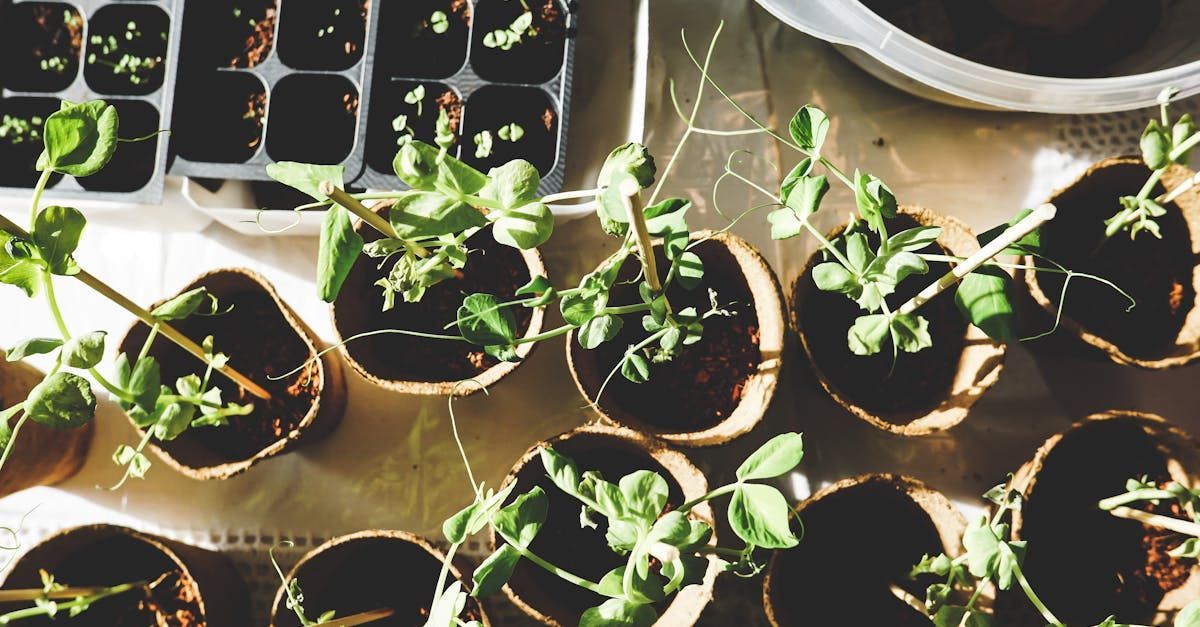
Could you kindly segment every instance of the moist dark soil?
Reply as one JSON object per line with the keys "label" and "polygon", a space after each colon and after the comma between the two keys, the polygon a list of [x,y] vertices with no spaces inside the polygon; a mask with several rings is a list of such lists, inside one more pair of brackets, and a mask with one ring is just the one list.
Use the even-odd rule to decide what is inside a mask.
{"label": "moist dark soil", "polygon": [[[441,83],[426,83],[410,81],[389,81],[377,83],[371,97],[369,128],[366,157],[370,167],[379,172],[390,173],[394,171],[393,162],[398,150],[400,137],[407,134],[402,127],[398,132],[392,123],[400,115],[407,115],[407,125],[416,139],[434,145],[436,134],[436,124],[440,110],[445,109],[449,117],[452,130],[456,135],[460,134],[463,110],[461,99],[453,89]],[[417,105],[405,102],[404,96],[419,85],[423,85],[426,91],[419,115]],[[457,147],[450,152],[455,156],[459,155]]]}
{"label": "moist dark soil", "polygon": [[[1123,492],[1127,479],[1144,476],[1161,483],[1169,478],[1165,459],[1153,440],[1137,422],[1113,418],[1067,434],[1046,459],[1024,506],[1021,538],[1037,549],[1029,551],[1024,570],[1043,600],[1065,624],[1095,624],[1114,613],[1119,622],[1149,624],[1164,593],[1182,584],[1192,566],[1165,553],[1179,544],[1183,537],[1150,529],[1137,522],[1117,518],[1097,508],[1097,501]],[[1160,513],[1171,513],[1169,503],[1158,507]]]}
{"label": "moist dark soil", "polygon": [[[52,98],[13,97],[0,99],[0,122],[8,115],[20,119],[29,124],[29,130],[18,134],[12,131],[7,132],[5,136],[0,138],[0,163],[5,165],[0,170],[0,186],[9,187],[35,187],[41,173],[35,169],[36,163],[44,148],[42,131],[45,119],[60,108],[60,101]],[[63,177],[55,173],[50,179],[51,187]]]}
{"label": "moist dark soil", "polygon": [[[367,331],[394,329],[453,335],[456,327],[442,328],[453,322],[466,294],[489,293],[504,301],[514,297],[516,289],[526,284],[531,278],[523,258],[517,249],[495,243],[489,226],[470,238],[466,244],[470,251],[466,265],[456,276],[429,288],[419,303],[405,303],[397,296],[394,309],[384,312],[382,290],[373,283],[390,273],[392,263],[379,267],[379,261],[362,255],[357,259],[341,290],[336,303],[338,333],[344,338]],[[349,354],[370,373],[385,380],[436,382],[457,381],[476,376],[499,362],[466,342],[420,338],[396,334],[384,334],[346,344]],[[528,308],[519,307],[511,309],[516,318],[519,338],[528,329],[532,313]],[[380,237],[374,230],[368,227],[359,229],[368,243]]]}
{"label": "moist dark soil", "polygon": [[1081,24],[1067,30],[1032,27],[1011,21],[988,2],[962,2],[958,0],[864,0],[865,5],[880,16],[902,30],[944,51],[993,67],[1044,76],[1071,78],[1107,77],[1112,75],[1111,66],[1142,48],[1163,20],[1162,2],[1126,2],[1106,0],[1097,12]]}
{"label": "moist dark soil", "polygon": [[[547,475],[540,458],[536,457],[518,471],[515,495],[527,492],[535,486],[540,486],[549,498],[548,518],[530,547],[535,554],[586,579],[597,581],[614,568],[625,564],[625,557],[613,552],[605,539],[607,524],[603,517],[595,516],[598,527],[594,529],[580,527],[581,503],[558,489]],[[555,450],[573,459],[582,472],[597,470],[605,480],[616,483],[624,476],[640,469],[655,472],[667,480],[670,489],[667,510],[677,508],[684,500],[681,488],[666,470],[646,453],[629,443],[609,436],[581,435],[554,445]],[[583,611],[604,602],[604,598],[565,581],[526,560],[520,560],[510,581],[513,591],[530,605],[564,625],[576,625]]]}
{"label": "moist dark soil", "polygon": [[[157,135],[145,140],[133,142],[122,142],[107,165],[96,174],[76,179],[80,186],[89,191],[132,192],[142,188],[153,178],[156,168],[158,145],[164,138]],[[128,100],[114,99],[109,102],[116,108],[120,122],[120,138],[140,138],[152,135],[161,129],[159,111],[150,103],[140,100]]]}
{"label": "moist dark soil", "polygon": [[[466,59],[471,18],[471,8],[466,0],[409,0],[401,3],[390,3],[380,10],[380,32],[389,34],[380,38],[375,58],[376,72],[384,78],[402,77],[439,79],[450,77],[462,68]],[[430,19],[437,10],[443,12],[448,18],[446,31],[441,33],[434,32]]]}
{"label": "moist dark soil", "polygon": [[[559,119],[557,109],[548,94],[539,88],[485,86],[473,93],[468,99],[465,109],[465,130],[461,135],[462,157],[466,162],[484,171],[519,158],[531,162],[544,177],[554,169],[558,156]],[[477,133],[487,130],[493,136],[493,148],[489,157],[476,157],[474,138]],[[500,139],[499,128],[514,122],[524,129],[524,135],[516,142]]]}
{"label": "moist dark soil", "polygon": [[264,118],[266,114],[267,94],[261,79],[247,73],[201,71],[180,82],[180,97],[176,102],[172,139],[172,147],[178,155],[190,160],[202,162],[241,163],[253,157],[258,151],[262,142]]}
{"label": "moist dark soil", "polygon": [[[900,352],[894,363],[890,347],[871,357],[852,354],[847,343],[847,334],[856,318],[867,313],[844,294],[821,291],[814,286],[811,268],[793,284],[793,303],[798,303],[800,324],[806,337],[812,360],[827,380],[843,397],[886,420],[901,424],[936,407],[947,397],[964,347],[967,325],[953,302],[953,290],[947,290],[921,307],[917,313],[928,320],[933,346],[914,353]],[[930,262],[927,275],[908,277],[886,301],[893,311],[950,268],[947,263]],[[918,225],[910,218],[902,216],[888,223],[888,233],[895,233]],[[922,252],[949,253],[935,244]],[[872,251],[878,244],[878,236],[868,234]]]}
{"label": "moist dark soil", "polygon": [[[164,83],[170,19],[160,7],[148,5],[121,4],[102,7],[95,12],[88,22],[88,44],[85,51],[84,75],[89,87],[101,94],[126,95],[145,95],[157,91]],[[116,70],[126,55],[149,60],[154,64],[133,72]],[[105,52],[106,44],[111,36],[117,45]],[[133,32],[127,28],[130,24],[137,26]]]}
{"label": "moist dark soil", "polygon": [[275,0],[207,0],[203,2],[187,3],[182,37],[181,58],[184,65],[207,69],[226,67],[246,68],[256,66],[269,56],[274,45],[274,34],[277,15],[277,4]]}
{"label": "moist dark soil", "polygon": [[[1064,313],[1090,331],[1112,342],[1129,356],[1154,359],[1170,352],[1195,299],[1192,278],[1194,263],[1189,235],[1182,213],[1174,203],[1166,204],[1167,214],[1158,219],[1162,232],[1162,240],[1144,232],[1131,242],[1127,232],[1112,237],[1094,254],[1104,237],[1104,220],[1119,211],[1118,196],[1136,194],[1150,174],[1143,164],[1130,162],[1114,165],[1094,172],[1052,200],[1059,210],[1056,219],[1042,227],[1042,242],[1047,257],[1075,271],[1090,273],[1108,279],[1129,293],[1138,304],[1127,313],[1128,300],[1111,288],[1085,279],[1073,280],[1069,286]],[[1057,305],[1062,289],[1063,275],[1040,272],[1036,277],[1044,293]],[[1166,190],[1157,185],[1151,196],[1156,196]]]}
{"label": "moist dark soil", "polygon": [[[254,405],[254,411],[248,415],[229,417],[229,426],[192,428],[175,440],[158,444],[182,464],[195,467],[245,460],[297,429],[310,410],[321,390],[317,364],[313,363],[297,373],[280,380],[269,379],[289,372],[312,357],[311,351],[289,325],[276,304],[267,294],[252,288],[235,291],[214,290],[223,310],[232,306],[231,312],[216,316],[194,316],[172,323],[183,333],[199,343],[208,335],[214,336],[216,350],[230,356],[229,365],[266,389],[273,396],[268,402],[258,399],[219,373],[212,374],[211,384],[221,389],[223,401]],[[204,364],[165,338],[158,337],[149,353],[159,360],[163,384],[173,388],[176,379],[191,374],[204,375]],[[136,355],[146,336],[146,327],[138,326],[122,344],[122,351]]]}
{"label": "moist dark soil", "polygon": [[[199,603],[199,593],[194,582],[157,548],[138,539],[120,534],[102,539],[54,563],[22,563],[20,571],[15,570],[5,584],[5,588],[41,588],[37,567],[52,573],[57,582],[70,586],[110,586],[139,581],[156,582],[149,594],[134,590],[95,602],[82,614],[68,620],[64,614],[53,620],[41,617],[20,621],[32,627],[60,625],[106,627],[202,627],[207,624]],[[30,604],[0,604],[0,611],[11,611]]]}
{"label": "moist dark soil", "polygon": [[274,161],[296,161],[304,163],[339,163],[348,157],[355,144],[360,93],[350,81],[338,75],[292,74],[279,81],[273,89],[271,110],[268,125],[266,150]]}
{"label": "moist dark soil", "polygon": [[832,493],[806,506],[802,513],[806,539],[795,548],[777,553],[772,578],[771,602],[780,625],[887,625],[891,627],[928,627],[930,621],[894,595],[891,586],[896,585],[919,598],[924,598],[925,581],[908,581],[907,574],[926,555],[936,555],[944,551],[937,530],[929,516],[897,485],[877,480],[870,481]]}
{"label": "moist dark soil", "polygon": [[[428,607],[442,564],[422,548],[398,538],[378,537],[365,537],[345,541],[313,557],[298,570],[296,577],[303,589],[305,613],[311,619],[323,612],[333,609],[339,618],[382,608],[395,609],[395,615],[370,624],[379,627],[422,627],[428,618]],[[271,627],[299,627],[298,618],[281,604],[275,608],[275,619]],[[478,603],[472,598],[468,602],[463,621],[478,619],[480,615]],[[390,572],[397,576],[379,576]]]}
{"label": "moist dark soil", "polygon": [[526,0],[533,16],[531,29],[535,34],[523,33],[522,40],[507,50],[486,47],[483,42],[486,35],[494,30],[507,30],[512,23],[526,11],[522,3],[503,0],[482,0],[476,4],[473,41],[471,49],[471,66],[483,80],[499,82],[534,84],[547,82],[559,73],[564,61],[567,33],[566,22],[567,14],[559,0]]}
{"label": "moist dark soil", "polygon": [[[84,21],[78,11],[69,5],[57,3],[30,2],[18,4],[9,4],[0,10],[0,58],[6,60],[0,66],[0,84],[10,90],[32,92],[55,92],[68,88],[78,75]],[[43,63],[54,64],[43,69]]]}
{"label": "moist dark soil", "polygon": [[343,70],[352,67],[362,58],[366,31],[367,16],[371,0],[329,0],[321,2],[290,2],[281,16],[279,50],[281,60],[291,68],[301,70]]}
{"label": "moist dark soil", "polygon": [[[691,249],[703,260],[705,270],[703,284],[692,290],[685,290],[676,283],[668,289],[668,299],[675,310],[694,306],[699,314],[710,310],[708,288],[716,290],[718,304],[736,314],[728,317],[715,316],[704,322],[703,338],[698,342],[685,348],[672,361],[651,365],[650,383],[634,384],[618,373],[612,378],[599,400],[601,409],[620,408],[639,421],[666,432],[690,432],[710,428],[728,418],[741,401],[745,383],[756,371],[760,361],[758,321],[749,285],[732,255],[718,242],[709,240]],[[644,340],[647,336],[641,321],[644,313],[622,315],[623,325],[617,337],[592,351],[576,350],[581,359],[592,360],[601,382],[621,360],[628,347]],[[629,284],[641,270],[638,261],[631,256],[622,268],[617,284],[611,292],[610,306],[641,303],[636,284]],[[659,269],[669,267],[660,247],[655,249]]]}

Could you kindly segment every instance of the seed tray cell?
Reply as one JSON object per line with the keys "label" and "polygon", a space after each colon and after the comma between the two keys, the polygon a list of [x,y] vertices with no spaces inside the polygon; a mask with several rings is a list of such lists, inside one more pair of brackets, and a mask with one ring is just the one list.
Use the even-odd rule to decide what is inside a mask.
{"label": "seed tray cell", "polygon": [[57,109],[61,100],[79,102],[101,98],[116,106],[120,115],[119,136],[129,139],[151,136],[142,142],[120,144],[112,163],[100,174],[84,178],[52,176],[48,190],[49,195],[152,204],[161,200],[168,149],[169,135],[153,136],[171,117],[174,84],[183,0],[73,0],[69,2],[48,2],[40,0],[0,0],[0,53],[5,61],[0,67],[0,189],[0,195],[27,195],[39,176],[31,169],[42,149],[42,128],[46,117]]}

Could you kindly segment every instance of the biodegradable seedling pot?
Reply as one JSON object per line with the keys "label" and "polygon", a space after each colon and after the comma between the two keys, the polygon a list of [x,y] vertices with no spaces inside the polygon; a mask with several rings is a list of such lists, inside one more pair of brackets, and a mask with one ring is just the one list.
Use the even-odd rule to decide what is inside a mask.
{"label": "biodegradable seedling pot", "polygon": [[84,22],[78,10],[71,5],[54,2],[25,2],[16,4],[7,3],[0,10],[0,54],[5,61],[0,70],[0,85],[15,91],[48,93],[63,90],[70,86],[77,76],[83,40]]}
{"label": "biodegradable seedling pot", "polygon": [[[467,395],[494,384],[517,368],[521,362],[497,362],[477,347],[464,342],[419,338],[397,334],[385,334],[343,344],[346,339],[360,333],[385,329],[397,329],[442,334],[455,334],[454,327],[443,329],[446,324],[454,321],[465,294],[480,292],[492,294],[503,300],[514,298],[516,290],[535,276],[547,276],[541,255],[535,250],[521,251],[496,243],[488,226],[467,240],[466,246],[472,251],[460,275],[429,288],[419,303],[404,303],[397,297],[394,309],[384,312],[382,291],[374,283],[390,271],[390,266],[379,268],[376,260],[360,254],[330,309],[340,351],[354,370],[375,384],[402,393],[439,396],[454,394]],[[522,338],[541,333],[544,310],[520,307],[513,309]],[[368,242],[377,240],[381,235],[360,220],[354,228]],[[515,353],[522,361],[530,354],[536,342],[519,345]],[[390,204],[382,201],[372,209],[385,216]],[[459,381],[473,379],[481,385],[459,386]]]}
{"label": "biodegradable seedling pot", "polygon": [[[1022,507],[1013,513],[1012,537],[1029,542],[1023,569],[1043,602],[1067,625],[1095,624],[1112,614],[1121,622],[1163,625],[1173,611],[1200,597],[1200,570],[1194,560],[1170,558],[1165,552],[1182,542],[1183,536],[1144,526],[1138,522],[1117,518],[1097,507],[1098,500],[1124,492],[1126,480],[1144,475],[1156,482],[1175,481],[1189,488],[1198,487],[1200,461],[1195,440],[1156,415],[1122,411],[1091,415],[1065,431],[1048,439],[1013,478],[1013,487],[1023,495]],[[1018,600],[1013,604],[1023,610],[1029,603]],[[1163,502],[1161,513],[1169,513],[1171,504]],[[998,614],[1010,604],[999,603]]]}
{"label": "biodegradable seedling pot", "polygon": [[[716,290],[718,302],[737,314],[731,317],[717,316],[705,321],[703,338],[669,362],[652,365],[649,383],[635,384],[618,375],[612,377],[602,395],[596,396],[612,368],[621,361],[626,348],[645,337],[640,314],[625,315],[621,333],[593,351],[580,346],[573,331],[567,338],[567,360],[577,387],[602,417],[614,423],[651,434],[670,443],[687,446],[706,446],[724,443],[750,431],[761,420],[774,395],[785,341],[781,290],[777,278],[760,254],[746,241],[729,233],[693,232],[692,241],[703,241],[691,249],[704,263],[703,284],[690,291],[673,284],[667,292],[673,308],[694,306],[702,313],[710,308],[708,288]],[[640,269],[637,259],[629,257],[612,292],[612,304],[640,302],[635,285],[627,283]],[[667,267],[660,243],[655,246],[659,267]]]}
{"label": "biodegradable seedling pot", "polygon": [[[387,607],[395,612],[391,617],[370,624],[379,627],[399,627],[423,624],[428,617],[429,606],[446,555],[423,538],[403,531],[370,530],[337,537],[309,552],[288,572],[287,581],[298,581],[304,596],[304,604],[308,618],[313,619],[324,611],[334,610],[338,618]],[[287,589],[282,585],[275,595],[270,618],[270,627],[299,627],[299,619],[287,606]],[[471,596],[462,618],[466,620],[478,620],[486,627],[491,624],[482,606]],[[447,585],[454,580],[462,581],[465,592],[470,590],[471,580],[463,576],[457,559],[451,565]]]}
{"label": "biodegradable seedling pot", "polygon": [[532,0],[527,3],[532,14],[531,28],[522,35],[521,40],[505,50],[500,47],[489,47],[484,44],[485,38],[495,30],[507,30],[526,10],[524,4],[503,0],[478,0],[474,13],[474,31],[471,48],[471,66],[483,80],[508,83],[539,84],[549,80],[558,73],[564,63],[567,32],[567,14],[559,0]]}
{"label": "biodegradable seedling pot", "polygon": [[[880,429],[906,436],[924,435],[951,428],[965,418],[976,401],[997,381],[1003,364],[1005,345],[989,339],[983,331],[965,321],[955,305],[953,291],[948,289],[916,311],[928,320],[933,346],[913,354],[901,353],[894,369],[890,351],[867,357],[854,355],[847,346],[847,333],[856,318],[864,313],[858,305],[841,293],[823,292],[816,287],[811,270],[823,260],[819,252],[813,255],[791,288],[790,317],[813,372],[823,388],[835,401],[855,416]],[[935,252],[966,257],[980,249],[975,237],[963,223],[918,207],[901,207],[897,218],[888,226],[889,233],[919,225],[942,227]],[[908,277],[887,300],[894,306],[899,306],[950,269],[947,263],[930,262],[927,275]],[[828,234],[831,239],[843,232],[841,226]],[[877,236],[871,233],[872,246],[877,245]]]}
{"label": "biodegradable seedling pot", "polygon": [[[119,625],[169,625],[186,627],[249,625],[249,600],[246,585],[232,564],[222,554],[118,526],[108,525],[90,525],[68,529],[38,543],[16,561],[3,583],[3,589],[42,588],[39,569],[53,574],[57,582],[72,586],[109,586],[140,581],[154,581],[166,575],[153,589],[149,597],[135,590],[94,602],[87,611],[68,621],[71,626],[113,627]],[[55,625],[64,622],[65,616],[60,615],[58,620],[36,619],[28,621],[29,625]],[[0,607],[1,612],[33,605],[25,603]]]}
{"label": "biodegradable seedling pot", "polygon": [[[93,421],[73,429],[59,429],[26,420],[12,445],[13,449],[0,474],[0,498],[32,486],[56,484],[76,474],[85,462],[94,431]],[[43,379],[43,373],[23,362],[7,362],[4,353],[0,350],[0,408],[7,408],[27,398],[30,391]],[[17,423],[18,418],[14,416],[9,422],[10,429]]]}
{"label": "biodegradable seedling pot", "polygon": [[[454,89],[442,83],[401,80],[388,82],[380,81],[374,86],[371,98],[369,125],[374,131],[367,136],[366,158],[369,166],[381,172],[392,171],[401,136],[410,136],[434,146],[437,133],[436,128],[439,112],[444,109],[450,122],[451,131],[457,136],[461,130],[463,108],[460,96]],[[424,98],[417,104],[406,102],[405,98],[418,89],[424,90]],[[458,156],[458,147],[449,149],[450,156]],[[396,123],[399,116],[403,116],[406,126]]]}
{"label": "biodegradable seedling pot", "polygon": [[[217,269],[200,276],[182,292],[203,286],[218,298],[221,309],[229,312],[214,316],[194,316],[171,324],[198,343],[207,335],[214,335],[216,350],[230,356],[230,365],[260,384],[273,396],[271,401],[261,401],[218,373],[211,376],[212,384],[221,389],[224,402],[254,403],[255,410],[249,415],[229,417],[230,426],[192,428],[171,442],[150,441],[150,448],[177,471],[196,479],[225,479],[244,471],[260,461],[290,451],[304,443],[325,437],[339,422],[344,411],[346,391],[341,364],[331,352],[314,361],[299,372],[279,380],[269,380],[305,363],[321,348],[315,335],[278,296],[273,287],[260,275],[245,269]],[[172,385],[177,378],[193,373],[203,375],[205,364],[166,339],[157,338],[149,353],[159,361],[164,385]],[[141,348],[150,328],[137,322],[120,342],[121,351],[135,356]]]}
{"label": "biodegradable seedling pot", "polygon": [[[1097,162],[1070,186],[1055,193],[1050,200],[1059,209],[1055,220],[1041,228],[1042,246],[1047,257],[1075,271],[1091,273],[1108,279],[1129,293],[1138,303],[1130,312],[1128,300],[1110,287],[1080,278],[1070,283],[1061,325],[1088,345],[1104,352],[1113,362],[1158,370],[1184,365],[1200,357],[1200,269],[1194,259],[1200,252],[1200,190],[1192,189],[1164,206],[1168,213],[1158,219],[1162,232],[1162,240],[1146,233],[1131,241],[1125,232],[1113,236],[1093,255],[1104,235],[1104,220],[1119,210],[1118,196],[1136,194],[1151,173],[1139,157],[1118,157]],[[1057,312],[1064,275],[1039,272],[1024,272],[1024,279],[1034,299],[1052,316]],[[1172,165],[1150,196],[1157,196],[1193,175],[1192,170]],[[1027,266],[1036,260],[1026,259]]]}
{"label": "biodegradable seedling pot", "polygon": [[930,619],[897,597],[891,586],[896,586],[922,600],[928,581],[909,581],[909,570],[925,556],[943,553],[954,559],[962,553],[961,538],[967,524],[961,515],[945,497],[914,478],[889,474],[870,474],[842,480],[817,492],[796,507],[805,529],[805,537],[797,547],[773,554],[763,580],[763,601],[768,619],[773,626],[846,624],[847,617],[853,616],[853,624],[928,627]]}
{"label": "biodegradable seedling pot", "polygon": [[[380,9],[380,31],[390,35],[379,40],[375,61],[378,71],[388,76],[402,76],[416,78],[442,79],[452,76],[462,68],[466,59],[472,11],[467,0],[407,0],[406,2],[389,4]],[[434,14],[439,11],[445,16],[444,27],[435,25]]]}
{"label": "biodegradable seedling pot", "polygon": [[[605,539],[606,522],[600,521],[597,529],[582,528],[579,521],[581,503],[559,490],[547,475],[539,455],[540,448],[549,446],[574,460],[581,471],[597,470],[609,481],[616,482],[623,476],[636,470],[649,470],[664,476],[670,487],[668,510],[707,493],[708,487],[703,474],[681,453],[648,436],[620,427],[594,425],[579,428],[533,446],[516,463],[505,480],[505,485],[516,482],[515,494],[525,493],[536,485],[544,489],[549,501],[548,516],[530,549],[540,557],[593,581],[599,581],[607,572],[625,563],[624,557],[612,552]],[[547,625],[569,627],[578,624],[582,612],[603,602],[604,598],[565,581],[526,560],[520,560],[504,589],[506,596],[529,616]],[[702,583],[683,588],[665,605],[656,606],[660,617],[656,624],[666,626],[693,625],[712,597],[712,589],[719,566],[712,561]],[[695,517],[713,525],[712,511],[708,503],[702,503],[691,510]],[[497,539],[493,532],[492,545],[496,546]]]}

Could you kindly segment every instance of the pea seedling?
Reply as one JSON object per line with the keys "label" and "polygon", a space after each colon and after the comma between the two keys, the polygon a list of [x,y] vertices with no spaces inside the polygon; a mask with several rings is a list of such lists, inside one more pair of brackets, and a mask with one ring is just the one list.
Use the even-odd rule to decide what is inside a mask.
{"label": "pea seedling", "polygon": [[485,47],[508,51],[514,46],[523,42],[525,36],[536,37],[539,31],[533,26],[533,14],[526,0],[519,0],[524,10],[507,28],[494,30],[484,35],[483,42]]}
{"label": "pea seedling", "polygon": [[[1200,558],[1200,489],[1190,489],[1173,481],[1158,485],[1144,477],[1128,479],[1125,492],[1102,500],[1097,505],[1112,515],[1188,536],[1179,546],[1169,551],[1169,555],[1179,558]],[[1130,507],[1141,502],[1158,506],[1162,501],[1177,502],[1180,511],[1188,516],[1187,520]]]}
{"label": "pea seedling", "polygon": [[137,592],[147,596],[165,578],[166,574],[152,582],[134,582],[102,587],[69,587],[57,582],[53,576],[44,570],[39,571],[43,586],[37,589],[0,590],[0,603],[32,602],[33,606],[6,612],[0,615],[0,625],[6,625],[24,619],[43,617],[52,620],[63,616],[73,618],[85,612],[95,603],[107,598]]}
{"label": "pea seedling", "polygon": [[309,619],[303,606],[305,601],[299,580],[295,578],[289,578],[283,572],[273,551],[280,546],[293,546],[292,541],[284,540],[269,548],[269,558],[283,585],[286,597],[285,602],[285,607],[294,613],[302,627],[318,627],[323,625],[333,627],[353,627],[378,621],[391,617],[395,612],[390,608],[382,608],[347,616],[343,618],[337,618],[336,609],[324,611],[314,619]]}
{"label": "pea seedling", "polygon": [[440,10],[436,10],[431,15],[428,22],[431,29],[435,34],[443,34],[447,32],[449,28],[449,19],[446,13]]}
{"label": "pea seedling", "polygon": [[[162,56],[146,57],[122,51],[127,43],[143,37],[143,33],[134,21],[129,21],[123,33],[106,35],[92,35],[89,40],[91,46],[99,48],[99,52],[90,52],[86,61],[90,65],[102,65],[111,68],[114,74],[127,75],[131,85],[139,85],[147,79],[147,75],[159,67],[163,62]],[[158,36],[165,41],[167,36],[166,31],[161,31]]]}
{"label": "pea seedling", "polygon": [[0,138],[5,140],[12,145],[19,145],[29,141],[40,141],[44,118],[40,116],[32,116],[27,118],[5,114],[0,119]]}
{"label": "pea seedling", "polygon": [[[169,441],[192,427],[225,425],[229,416],[249,414],[253,406],[222,402],[220,389],[210,386],[210,375],[216,370],[259,398],[270,398],[265,390],[227,365],[227,358],[214,350],[212,337],[197,345],[168,323],[194,315],[218,314],[217,299],[202,287],[183,294],[148,312],[83,269],[73,256],[87,222],[83,213],[71,207],[41,206],[41,197],[53,172],[78,177],[93,175],[109,162],[117,146],[118,117],[115,108],[100,101],[75,104],[63,101],[62,108],[45,119],[44,150],[37,164],[41,173],[32,197],[29,232],[0,215],[0,282],[20,288],[29,298],[43,295],[60,337],[31,338],[8,350],[7,359],[14,362],[36,354],[55,354],[54,366],[26,399],[0,411],[0,469],[10,454],[21,428],[29,420],[56,428],[77,428],[93,420],[97,401],[90,382],[78,373],[88,373],[147,433],[136,449],[122,444],[112,458],[126,470],[114,489],[131,477],[143,477],[151,463],[142,452],[151,437]],[[106,331],[73,334],[68,327],[54,289],[54,276],[74,277],[152,328],[138,356],[119,355],[114,365],[115,378],[110,380],[97,369],[104,356]],[[205,375],[179,378],[174,389],[162,384],[158,362],[148,354],[152,341],[160,333],[206,363]],[[12,428],[9,420],[19,416]]]}

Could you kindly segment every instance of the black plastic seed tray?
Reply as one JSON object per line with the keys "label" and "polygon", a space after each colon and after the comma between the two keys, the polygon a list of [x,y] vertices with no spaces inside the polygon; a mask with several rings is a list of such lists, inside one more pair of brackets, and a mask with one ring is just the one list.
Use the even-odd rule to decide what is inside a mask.
{"label": "black plastic seed tray", "polygon": [[[100,98],[112,103],[119,111],[121,138],[138,138],[152,135],[171,119],[180,28],[179,14],[183,0],[71,0],[67,2],[47,2],[40,0],[0,0],[0,133],[0,194],[25,194],[36,184],[39,174],[33,167],[42,150],[41,128],[45,117],[59,108],[61,99],[77,102]],[[161,200],[169,138],[163,134],[141,142],[121,144],[107,169],[87,178],[53,176],[49,188],[52,194],[154,204]]]}

